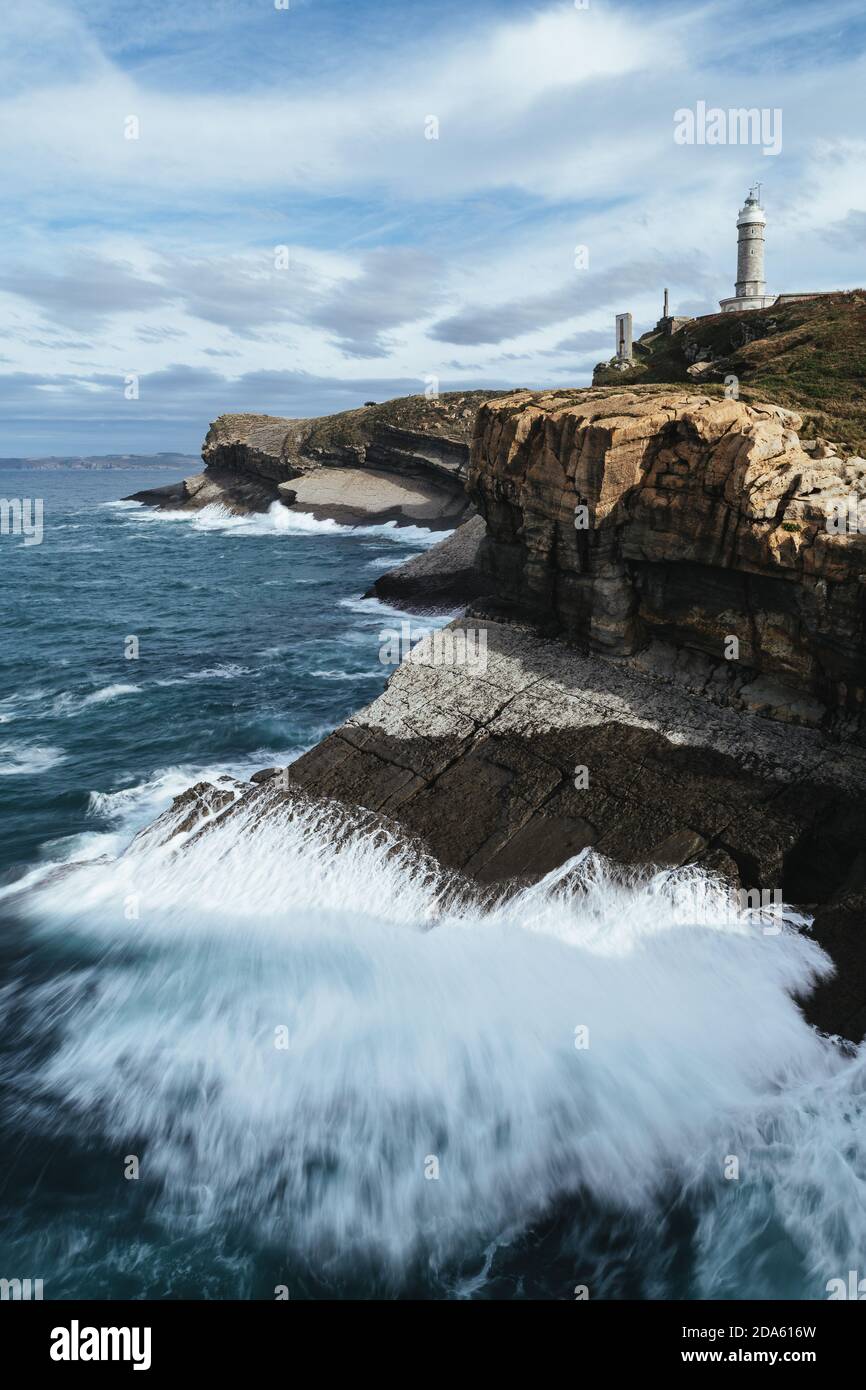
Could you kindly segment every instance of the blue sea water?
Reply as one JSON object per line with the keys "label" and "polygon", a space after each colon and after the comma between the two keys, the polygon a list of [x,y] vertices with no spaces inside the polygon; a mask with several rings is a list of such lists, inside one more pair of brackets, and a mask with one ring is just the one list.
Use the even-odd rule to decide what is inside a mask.
{"label": "blue sea water", "polygon": [[627,887],[592,855],[487,908],[445,908],[429,863],[357,835],[334,849],[332,823],[309,812],[219,821],[207,835],[165,847],[134,836],[193,782],[287,762],[383,689],[382,634],[405,617],[361,596],[376,575],[437,538],[414,530],[342,528],[282,511],[262,517],[161,514],[117,498],[155,482],[153,472],[2,474],[4,495],[44,497],[43,543],[0,535],[4,603],[0,617],[0,1277],[43,1279],[46,1298],[274,1298],[279,1289],[293,1297],[590,1298],[825,1297],[826,1282],[862,1265],[866,1236],[865,1058],[813,1033],[791,997],[829,967],[800,917],[787,912],[784,932],[768,937],[747,912],[732,919],[723,886],[697,871],[661,874]]}
{"label": "blue sea water", "polygon": [[[93,800],[159,782],[171,789],[198,769],[253,770],[296,755],[381,691],[389,670],[379,662],[380,630],[400,625],[401,616],[362,596],[376,576],[438,537],[411,528],[356,531],[306,518],[279,531],[271,519],[163,514],[137,504],[118,502],[119,495],[159,484],[163,475],[140,470],[120,472],[3,472],[0,482],[7,496],[43,496],[44,541],[27,547],[15,536],[0,537],[4,600],[0,620],[0,825],[0,873],[17,872],[43,855],[45,845],[64,837],[89,834],[112,824]],[[127,659],[130,637],[137,639],[137,659]]]}

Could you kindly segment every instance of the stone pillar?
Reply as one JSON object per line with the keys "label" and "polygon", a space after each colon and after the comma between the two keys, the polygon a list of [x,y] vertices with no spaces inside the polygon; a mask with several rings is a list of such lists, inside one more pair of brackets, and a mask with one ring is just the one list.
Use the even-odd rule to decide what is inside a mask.
{"label": "stone pillar", "polygon": [[667,319],[669,316],[669,292],[666,287],[664,290],[664,301],[663,318]]}
{"label": "stone pillar", "polygon": [[624,313],[616,315],[616,352],[618,363],[630,363],[632,359],[632,313]]}

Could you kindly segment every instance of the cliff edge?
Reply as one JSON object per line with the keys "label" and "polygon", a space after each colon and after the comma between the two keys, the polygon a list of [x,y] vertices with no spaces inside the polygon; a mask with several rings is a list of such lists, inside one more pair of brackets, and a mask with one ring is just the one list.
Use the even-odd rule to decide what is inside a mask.
{"label": "cliff edge", "polygon": [[634,342],[632,367],[624,369],[612,361],[596,366],[593,385],[624,386],[639,384],[694,384],[721,395],[727,382],[736,385],[741,401],[757,405],[770,400],[802,416],[801,440],[827,439],[840,442],[850,452],[866,453],[866,396],[862,387],[866,373],[866,290],[861,289],[788,302],[745,312],[711,314],[692,319],[665,319]]}
{"label": "cliff edge", "polygon": [[490,612],[519,615],[589,649],[665,673],[677,667],[711,698],[799,723],[820,725],[854,737],[861,733],[866,695],[866,535],[855,528],[861,508],[866,523],[866,459],[804,449],[798,437],[799,416],[782,408],[648,387],[524,393],[481,407],[468,480],[469,493],[488,526],[480,563],[489,576]]}
{"label": "cliff edge", "polygon": [[172,510],[197,510],[214,503],[240,513],[266,511],[275,502],[345,524],[380,524],[388,521],[443,529],[457,526],[472,513],[464,484],[478,407],[497,392],[449,392],[432,399],[419,394],[323,417],[296,419],[254,414],[225,414],[211,424],[203,446],[204,471],[169,486],[136,493],[129,499]]}

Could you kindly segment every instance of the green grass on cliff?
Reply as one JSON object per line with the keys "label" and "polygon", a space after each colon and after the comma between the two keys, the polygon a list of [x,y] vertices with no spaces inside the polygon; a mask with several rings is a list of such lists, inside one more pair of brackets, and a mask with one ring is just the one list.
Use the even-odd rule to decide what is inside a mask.
{"label": "green grass on cliff", "polygon": [[476,390],[463,392],[443,392],[435,398],[418,395],[397,398],[328,416],[302,422],[306,427],[307,447],[328,448],[335,445],[364,444],[375,431],[383,427],[444,437],[470,443],[478,410],[483,401],[510,393],[496,390]]}
{"label": "green grass on cliff", "polygon": [[802,437],[821,436],[846,445],[866,456],[866,291],[860,290],[739,314],[718,314],[694,320],[673,336],[649,333],[635,343],[636,365],[624,373],[607,366],[595,370],[595,385],[616,385],[694,382],[687,369],[694,361],[712,359],[712,374],[692,384],[707,393],[722,394],[724,377],[731,373],[739,378],[740,398],[750,404],[770,402],[794,409],[803,416]]}

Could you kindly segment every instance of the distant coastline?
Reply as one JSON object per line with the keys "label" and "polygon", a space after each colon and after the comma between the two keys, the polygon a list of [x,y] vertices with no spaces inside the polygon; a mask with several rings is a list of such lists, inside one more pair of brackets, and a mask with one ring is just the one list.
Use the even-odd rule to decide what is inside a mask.
{"label": "distant coastline", "polygon": [[185,469],[190,465],[197,469],[201,466],[199,456],[168,452],[154,454],[111,454],[91,456],[0,457],[0,469],[10,470],[14,469],[51,470],[62,469],[85,470],[121,470],[130,468]]}

